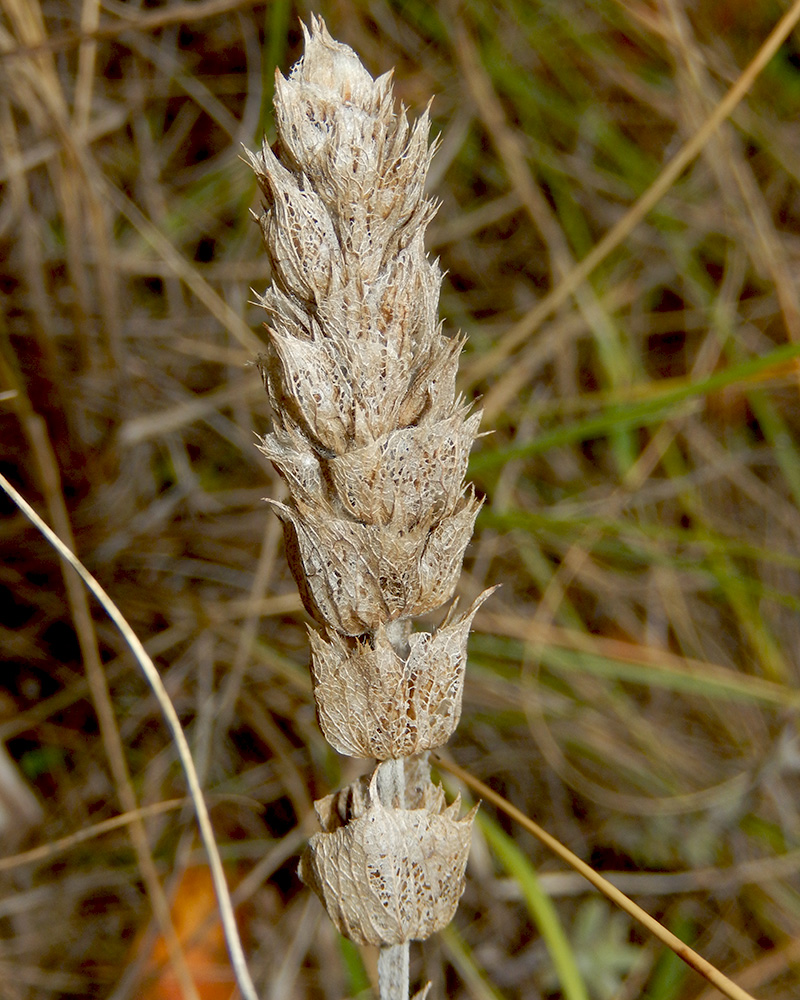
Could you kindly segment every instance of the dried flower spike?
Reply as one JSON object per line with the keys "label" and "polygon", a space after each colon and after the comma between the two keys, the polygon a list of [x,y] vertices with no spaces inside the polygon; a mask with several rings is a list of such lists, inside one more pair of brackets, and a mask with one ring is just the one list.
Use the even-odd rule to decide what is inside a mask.
{"label": "dried flower spike", "polygon": [[379,975],[382,1000],[408,999],[408,940],[425,938],[450,922],[462,892],[473,812],[458,820],[458,802],[446,808],[441,790],[431,784],[426,752],[447,742],[460,717],[467,638],[471,621],[487,592],[459,619],[448,618],[436,633],[412,632],[411,617],[435,610],[452,597],[480,504],[463,482],[480,417],[454,393],[461,339],[444,337],[437,317],[441,272],[424,251],[424,232],[436,209],[423,190],[434,146],[428,146],[429,118],[426,110],[412,127],[403,108],[396,113],[389,74],[373,80],[350,48],[333,40],[320,18],[305,33],[305,54],[286,78],[276,74],[276,148],[248,155],[266,202],[260,222],[274,282],[260,300],[268,315],[266,352],[258,361],[273,411],[273,429],[261,446],[289,487],[289,503],[272,505],[284,524],[288,558],[306,608],[320,629],[311,633],[314,694],[322,731],[335,750],[380,761],[369,778],[316,803],[323,831],[312,838],[300,865],[301,878],[316,891],[340,931],[358,942],[380,945]]}

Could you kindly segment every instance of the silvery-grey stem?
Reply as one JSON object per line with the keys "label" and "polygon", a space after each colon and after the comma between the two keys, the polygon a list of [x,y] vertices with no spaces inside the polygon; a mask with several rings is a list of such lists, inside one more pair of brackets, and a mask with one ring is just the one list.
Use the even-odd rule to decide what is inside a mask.
{"label": "silvery-grey stem", "polygon": [[409,941],[399,945],[381,947],[378,959],[378,971],[380,1000],[409,1000]]}
{"label": "silvery-grey stem", "polygon": [[[379,1000],[409,1000],[409,941],[399,945],[385,945],[380,947],[378,962]],[[388,759],[378,765],[377,788],[382,804],[390,808],[403,808],[405,804],[405,758]],[[394,649],[401,655],[407,651],[411,622],[401,620],[391,623],[387,630],[387,634]]]}
{"label": "silvery-grey stem", "polygon": [[402,809],[405,805],[405,779],[404,758],[397,758],[387,760],[379,764],[376,784],[379,798],[384,806],[391,809]]}

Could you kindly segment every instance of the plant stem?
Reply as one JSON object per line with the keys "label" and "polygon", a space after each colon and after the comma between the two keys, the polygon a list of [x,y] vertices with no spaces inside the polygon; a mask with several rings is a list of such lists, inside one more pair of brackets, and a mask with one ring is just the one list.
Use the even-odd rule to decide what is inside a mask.
{"label": "plant stem", "polygon": [[[378,962],[379,1000],[409,1000],[409,941],[397,945],[385,945],[380,947]],[[405,771],[403,758],[385,760],[378,766],[377,789],[382,804],[388,808],[403,808],[405,804]]]}
{"label": "plant stem", "polygon": [[401,944],[392,946],[382,946],[379,951],[378,964],[379,994],[381,1000],[408,1000],[409,994],[409,941]]}
{"label": "plant stem", "polygon": [[382,762],[378,766],[377,784],[378,795],[382,804],[388,809],[405,809],[405,779],[404,758],[393,758]]}

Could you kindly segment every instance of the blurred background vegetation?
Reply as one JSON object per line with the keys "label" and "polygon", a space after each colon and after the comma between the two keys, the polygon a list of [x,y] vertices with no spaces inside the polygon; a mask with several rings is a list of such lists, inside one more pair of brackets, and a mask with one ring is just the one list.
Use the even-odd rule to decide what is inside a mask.
{"label": "blurred background vegetation", "polygon": [[[365,769],[328,749],[316,727],[307,666],[306,619],[284,561],[280,528],[260,498],[280,496],[281,484],[254,445],[270,424],[266,398],[251,361],[260,348],[262,316],[249,300],[271,280],[249,208],[258,206],[254,181],[239,152],[274,134],[269,111],[275,66],[287,71],[303,50],[299,22],[316,10],[376,75],[394,66],[398,95],[415,114],[430,100],[441,143],[429,187],[442,204],[428,241],[447,273],[441,303],[447,329],[469,334],[460,385],[486,412],[470,475],[486,499],[459,592],[466,601],[497,581],[504,585],[476,618],[462,722],[447,752],[590,862],[725,972],[759,996],[788,1000],[800,991],[800,407],[800,196],[800,35],[790,35],[739,106],[657,204],[568,296],[562,282],[699,128],[789,6],[772,0],[320,0],[319,4],[241,0],[0,0],[0,470],[55,524],[117,601],[157,663],[186,728],[210,803],[254,977],[265,999],[357,996],[369,987],[376,956],[343,943],[294,873],[300,844],[314,828],[311,802]],[[5,497],[0,522],[0,834],[6,855],[40,846],[39,855],[0,862],[0,993],[4,999],[176,997],[152,903],[162,881],[198,998],[229,997],[231,985],[183,779],[156,703],[109,620],[64,580],[56,555]],[[484,805],[462,904],[451,930],[413,950],[413,976],[433,979],[433,997],[712,1000],[703,982],[489,805]],[[143,821],[60,842],[138,805],[150,808]]]}

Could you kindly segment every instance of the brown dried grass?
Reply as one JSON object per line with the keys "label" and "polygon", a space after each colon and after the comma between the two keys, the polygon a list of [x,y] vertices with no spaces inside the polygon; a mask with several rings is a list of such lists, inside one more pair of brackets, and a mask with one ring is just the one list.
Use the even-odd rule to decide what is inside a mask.
{"label": "brown dried grass", "polygon": [[[462,387],[484,397],[489,429],[471,473],[488,496],[462,590],[466,600],[497,581],[505,588],[479,615],[455,757],[596,866],[752,992],[780,1000],[797,995],[799,797],[797,760],[800,431],[797,403],[797,43],[786,42],[725,125],[588,280],[544,317],[541,303],[621,218],[737,79],[780,15],[778,5],[580,3],[508,3],[328,4],[318,11],[375,73],[395,64],[400,97],[417,110],[435,93],[434,120],[444,134],[432,191],[444,202],[430,242],[448,272],[442,314],[470,337]],[[3,0],[0,33],[0,258],[4,259],[0,464],[55,525],[66,517],[78,552],[117,600],[156,659],[191,740],[236,891],[253,973],[265,996],[342,996],[354,993],[364,976],[294,876],[298,847],[311,828],[310,802],[356,774],[324,745],[312,711],[303,613],[281,553],[279,527],[259,499],[281,489],[253,444],[269,420],[260,379],[246,364],[258,350],[260,315],[247,299],[270,279],[248,214],[256,195],[238,143],[255,144],[267,115],[272,68],[297,58],[305,8],[214,0],[152,7]],[[8,852],[50,843],[50,853],[3,869],[0,976],[8,998],[138,995],[154,921],[149,901],[200,860],[188,807],[143,815],[146,845],[130,823],[65,847],[56,841],[129,809],[183,798],[184,786],[155,703],[107,620],[64,583],[58,561],[32,528],[5,504],[0,565],[0,642],[4,656],[2,739],[40,804],[5,831]],[[557,996],[550,960],[521,897],[524,873],[505,875],[477,844],[455,934],[427,943],[421,960],[438,996]],[[507,828],[534,862],[596,998],[698,998],[704,989],[516,829]]]}

